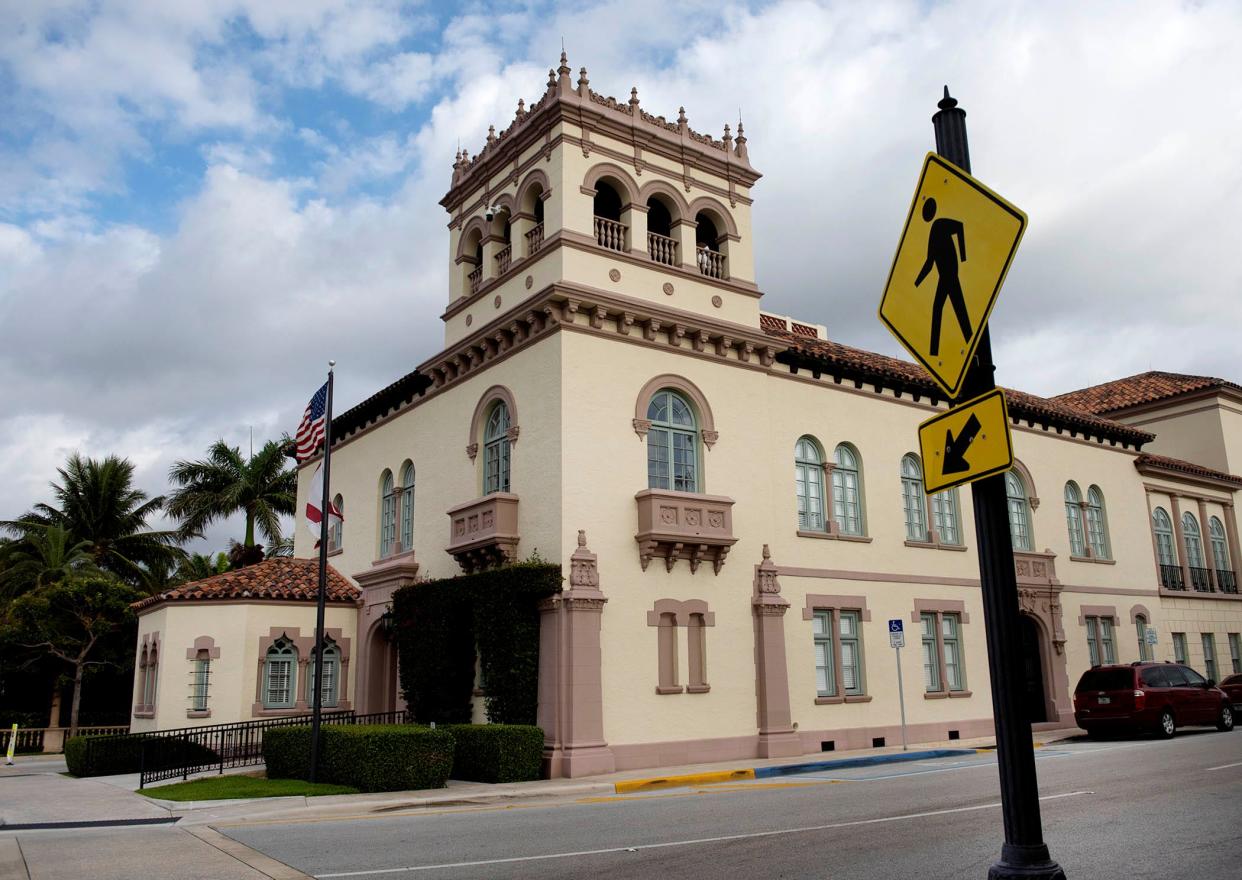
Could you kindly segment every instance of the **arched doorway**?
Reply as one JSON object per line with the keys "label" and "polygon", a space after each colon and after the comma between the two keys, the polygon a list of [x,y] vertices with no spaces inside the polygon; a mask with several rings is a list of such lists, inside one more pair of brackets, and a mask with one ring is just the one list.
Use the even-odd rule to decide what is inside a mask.
{"label": "arched doorway", "polygon": [[1041,723],[1047,721],[1047,701],[1043,665],[1042,634],[1038,623],[1030,615],[1020,614],[1023,667],[1023,700],[1030,723]]}
{"label": "arched doorway", "polygon": [[366,675],[367,688],[365,710],[368,713],[391,712],[397,709],[398,693],[397,652],[395,647],[384,632],[378,622],[372,629],[367,643],[366,662],[367,666]]}

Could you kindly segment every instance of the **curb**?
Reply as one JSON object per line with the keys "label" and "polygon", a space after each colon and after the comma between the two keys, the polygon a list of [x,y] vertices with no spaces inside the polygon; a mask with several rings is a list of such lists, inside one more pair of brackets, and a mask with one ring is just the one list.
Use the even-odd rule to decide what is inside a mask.
{"label": "curb", "polygon": [[671,788],[769,778],[826,770],[898,763],[944,757],[969,756],[987,750],[971,748],[967,749],[940,749],[895,753],[784,765],[778,765],[755,768],[742,768],[704,773],[634,779],[615,783],[615,793],[620,794],[667,789]]}
{"label": "curb", "polygon": [[15,831],[61,829],[85,829],[132,826],[172,825],[179,821],[179,817],[166,817],[127,819],[97,820],[21,823],[0,823],[0,832]]}

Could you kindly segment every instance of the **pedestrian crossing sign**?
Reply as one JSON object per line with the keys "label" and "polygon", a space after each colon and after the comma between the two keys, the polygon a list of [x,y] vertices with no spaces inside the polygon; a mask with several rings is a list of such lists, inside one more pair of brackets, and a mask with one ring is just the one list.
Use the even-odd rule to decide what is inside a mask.
{"label": "pedestrian crossing sign", "polygon": [[879,308],[879,318],[952,399],[958,395],[1026,225],[1026,214],[936,153],[927,154]]}

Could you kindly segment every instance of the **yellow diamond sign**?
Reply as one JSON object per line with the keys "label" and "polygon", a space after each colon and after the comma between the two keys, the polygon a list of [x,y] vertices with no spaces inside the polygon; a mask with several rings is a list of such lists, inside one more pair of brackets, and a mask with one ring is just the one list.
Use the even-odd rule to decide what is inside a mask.
{"label": "yellow diamond sign", "polygon": [[925,490],[928,495],[1007,470],[1013,466],[1013,456],[1006,402],[1002,390],[996,389],[931,418],[919,426],[919,440],[924,469]]}
{"label": "yellow diamond sign", "polygon": [[927,155],[879,308],[880,319],[951,397],[957,397],[1027,223],[1027,215],[966,173],[934,153]]}

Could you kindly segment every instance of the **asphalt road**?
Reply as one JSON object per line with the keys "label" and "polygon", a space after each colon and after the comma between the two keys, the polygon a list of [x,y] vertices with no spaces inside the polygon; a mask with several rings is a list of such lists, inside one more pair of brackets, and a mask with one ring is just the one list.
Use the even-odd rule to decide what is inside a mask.
{"label": "asphalt road", "polygon": [[[832,878],[982,878],[998,854],[1002,833],[994,755],[972,756],[649,794],[326,820],[216,827],[232,838],[316,877],[410,880],[478,878]],[[1186,730],[1172,741],[1134,740],[1060,743],[1037,752],[1045,838],[1070,878],[1242,878],[1242,732],[1224,734]]]}

